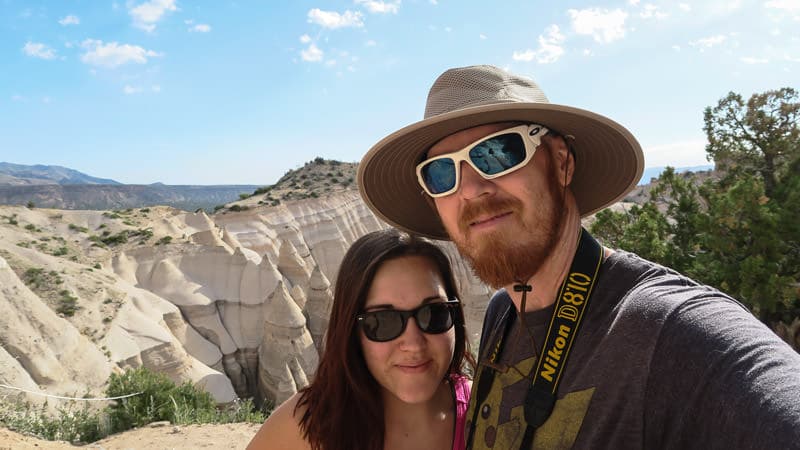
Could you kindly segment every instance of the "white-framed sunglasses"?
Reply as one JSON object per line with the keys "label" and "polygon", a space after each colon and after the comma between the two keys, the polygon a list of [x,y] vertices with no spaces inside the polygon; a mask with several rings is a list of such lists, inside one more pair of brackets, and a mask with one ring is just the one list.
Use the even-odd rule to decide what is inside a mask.
{"label": "white-framed sunglasses", "polygon": [[461,161],[465,161],[486,180],[493,179],[513,172],[526,165],[532,158],[537,148],[541,143],[541,137],[550,130],[540,124],[523,124],[495,132],[476,141],[457,151],[430,158],[416,165],[417,180],[427,194],[434,198],[450,195],[459,188],[461,173]]}

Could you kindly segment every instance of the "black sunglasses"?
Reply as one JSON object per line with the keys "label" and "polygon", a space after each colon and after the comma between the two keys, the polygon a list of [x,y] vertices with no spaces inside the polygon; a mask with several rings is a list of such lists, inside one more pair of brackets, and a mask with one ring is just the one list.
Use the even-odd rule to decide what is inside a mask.
{"label": "black sunglasses", "polygon": [[428,303],[407,311],[391,309],[378,310],[362,313],[356,316],[357,322],[361,327],[365,335],[369,340],[377,342],[386,342],[397,338],[404,332],[409,318],[413,316],[417,325],[421,331],[430,334],[441,334],[452,328],[455,322],[457,307],[461,303],[457,300],[449,300],[442,302]]}

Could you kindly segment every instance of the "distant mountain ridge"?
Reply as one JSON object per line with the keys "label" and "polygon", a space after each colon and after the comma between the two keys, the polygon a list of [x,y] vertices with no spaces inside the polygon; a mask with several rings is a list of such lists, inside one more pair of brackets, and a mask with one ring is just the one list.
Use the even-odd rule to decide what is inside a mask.
{"label": "distant mountain ridge", "polygon": [[228,203],[241,198],[241,194],[250,194],[260,186],[254,185],[165,185],[161,183],[154,183],[150,185],[132,185],[120,183],[114,180],[94,177],[75,170],[59,166],[43,165],[24,165],[0,162],[0,205],[33,205],[37,207],[64,209],[103,210],[133,208],[162,205],[190,211],[200,208],[211,211],[216,205]]}
{"label": "distant mountain ridge", "polygon": [[78,184],[101,185],[119,185],[123,184],[113,180],[93,177],[73,169],[54,165],[23,165],[4,162],[0,162],[0,185],[71,185]]}
{"label": "distant mountain ridge", "polygon": [[[645,168],[643,174],[638,183],[639,186],[651,183],[653,179],[659,177],[662,172],[666,169],[666,166],[653,167]],[[714,169],[714,164],[708,164],[706,165],[675,167],[676,173],[691,172],[710,171]]]}

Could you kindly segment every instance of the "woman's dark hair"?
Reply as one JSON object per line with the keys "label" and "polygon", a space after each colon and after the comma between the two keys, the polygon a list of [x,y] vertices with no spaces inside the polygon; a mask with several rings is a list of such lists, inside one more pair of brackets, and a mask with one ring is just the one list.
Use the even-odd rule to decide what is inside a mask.
{"label": "woman's dark hair", "polygon": [[[345,450],[360,449],[379,450],[383,448],[385,431],[384,409],[380,387],[367,368],[363,355],[355,316],[363,311],[369,289],[377,271],[385,261],[410,255],[426,257],[436,265],[443,282],[448,299],[460,298],[448,258],[440,248],[430,242],[393,229],[387,229],[362,236],[347,251],[340,265],[335,287],[333,305],[323,354],[312,384],[303,389],[295,410],[295,415],[302,406],[306,408],[299,422],[304,436],[314,450]],[[464,363],[474,365],[464,324],[463,308],[459,306],[455,324],[455,344],[453,357],[448,374],[463,374]]]}

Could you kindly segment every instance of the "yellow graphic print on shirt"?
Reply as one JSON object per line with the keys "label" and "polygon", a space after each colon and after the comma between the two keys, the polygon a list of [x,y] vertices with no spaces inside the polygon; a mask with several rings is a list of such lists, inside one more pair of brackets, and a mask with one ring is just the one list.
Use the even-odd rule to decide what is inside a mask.
{"label": "yellow graphic print on shirt", "polygon": [[[517,370],[512,368],[502,372],[496,372],[492,386],[486,400],[480,405],[471,402],[467,417],[472,420],[474,408],[479,408],[472,449],[519,449],[525,431],[524,408],[523,402],[530,382],[528,378],[521,375],[529,373],[536,360],[535,356],[521,361],[516,366]],[[556,401],[552,414],[544,424],[536,430],[532,449],[553,449],[572,448],[596,388],[590,388],[582,391],[572,392]],[[479,383],[477,378],[473,384],[473,399],[477,400],[475,390]],[[482,366],[477,373],[482,373]]]}

